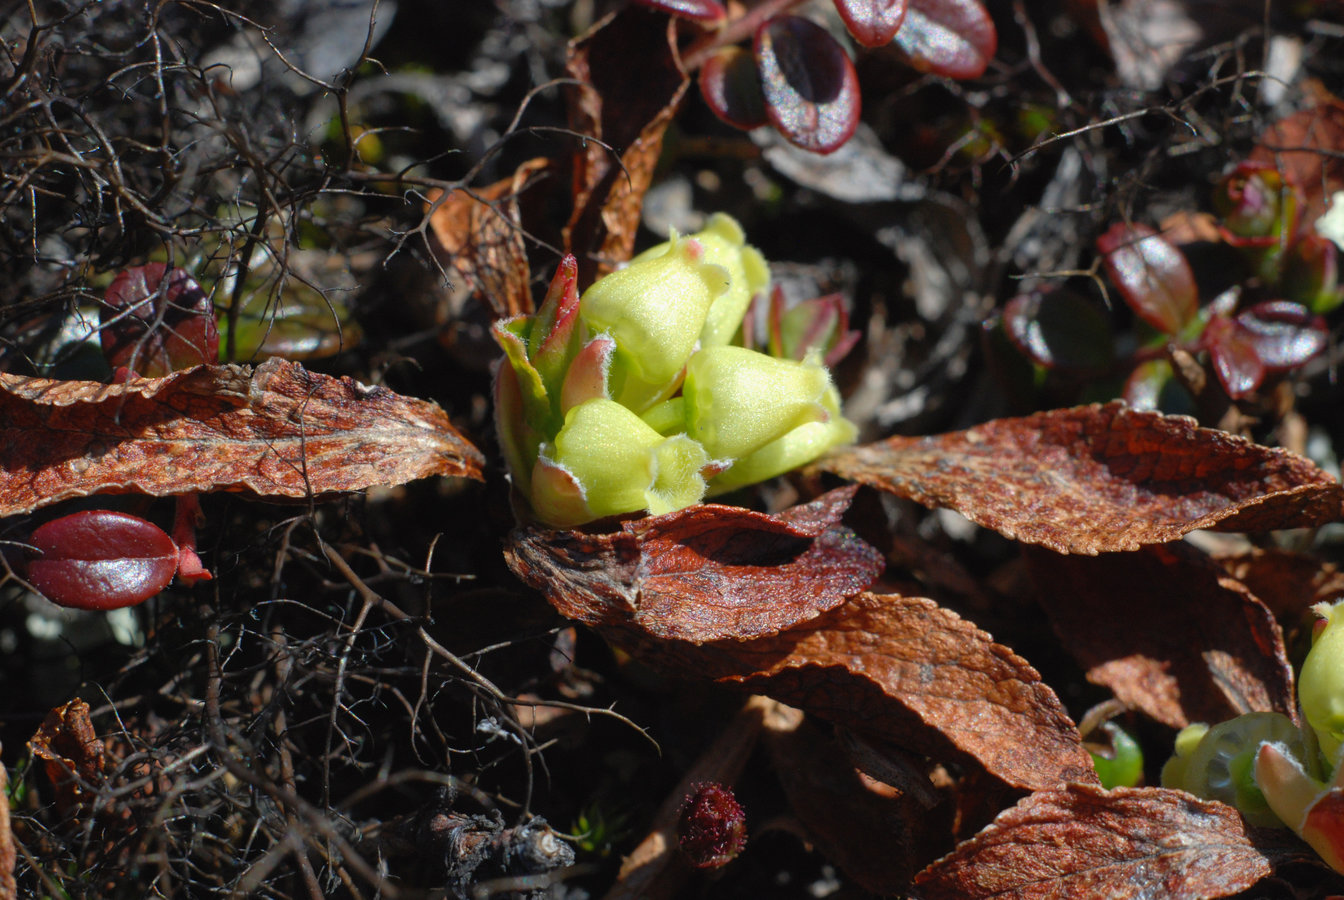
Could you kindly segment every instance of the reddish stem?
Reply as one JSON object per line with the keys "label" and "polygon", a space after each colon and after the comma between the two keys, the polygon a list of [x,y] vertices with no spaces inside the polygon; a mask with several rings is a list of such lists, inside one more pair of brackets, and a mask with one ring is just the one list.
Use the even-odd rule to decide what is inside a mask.
{"label": "reddish stem", "polygon": [[199,494],[192,493],[178,496],[176,500],[175,513],[172,537],[178,548],[179,559],[177,577],[180,582],[189,586],[198,582],[212,579],[211,573],[205,569],[196,549],[196,530],[197,520],[200,515]]}
{"label": "reddish stem", "polygon": [[754,35],[761,24],[806,1],[804,0],[766,0],[752,9],[739,18],[729,22],[722,28],[708,34],[693,43],[682,57],[683,66],[687,72],[696,71],[711,56],[722,47],[736,43]]}

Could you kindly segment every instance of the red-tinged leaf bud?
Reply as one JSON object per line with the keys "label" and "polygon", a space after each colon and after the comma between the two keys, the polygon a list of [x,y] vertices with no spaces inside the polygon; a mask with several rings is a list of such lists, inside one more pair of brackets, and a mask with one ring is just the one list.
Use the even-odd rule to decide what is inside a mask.
{"label": "red-tinged leaf bud", "polygon": [[220,341],[212,301],[187,271],[160,263],[150,263],[123,270],[108,287],[100,313],[101,343],[108,361],[114,366],[126,366],[147,377],[158,377],[175,370],[218,362]]}
{"label": "red-tinged leaf bud", "polygon": [[1222,180],[1214,194],[1213,205],[1223,219],[1223,231],[1226,239],[1236,246],[1271,246],[1281,242],[1287,245],[1296,229],[1298,208],[1296,191],[1273,165],[1262,163],[1244,162]]}
{"label": "red-tinged leaf bud", "polygon": [[728,787],[713,782],[697,785],[687,798],[682,808],[677,827],[679,845],[691,864],[699,868],[719,868],[734,859],[745,847],[747,836],[744,811]]}

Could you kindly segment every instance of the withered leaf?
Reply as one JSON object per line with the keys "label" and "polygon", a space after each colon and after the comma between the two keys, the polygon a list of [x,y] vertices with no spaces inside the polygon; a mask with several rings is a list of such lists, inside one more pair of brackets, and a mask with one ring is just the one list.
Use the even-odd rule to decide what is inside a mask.
{"label": "withered leaf", "polygon": [[1333,601],[1344,595],[1344,573],[1337,566],[1310,555],[1280,550],[1256,548],[1244,554],[1216,558],[1218,562],[1271,610],[1287,633],[1302,625],[1305,616],[1310,622],[1316,618],[1307,611],[1316,603]]}
{"label": "withered leaf", "polygon": [[444,263],[459,272],[472,286],[479,297],[488,304],[496,317],[509,317],[531,313],[533,308],[530,285],[530,270],[521,224],[518,198],[535,175],[549,165],[549,159],[537,158],[525,162],[508,178],[476,190],[458,189],[440,201],[443,192],[436,189],[428,193],[426,198],[431,209],[430,227],[438,242]]}
{"label": "withered leaf", "polygon": [[435,474],[480,478],[484,457],[455,430],[439,406],[355,381],[308,372],[298,364],[275,358],[255,368],[237,365],[199,366],[156,379],[137,378],[117,385],[0,375],[0,516],[24,513],[61,500],[100,493],[140,493],[159,496],[240,489],[265,497],[299,497],[401,483]]}
{"label": "withered leaf", "polygon": [[976,523],[1027,543],[1040,544],[1060,552],[1095,554],[1172,541],[1193,530],[1264,531],[1278,528],[1315,526],[1338,519],[1344,509],[1344,488],[1309,460],[1284,450],[1264,447],[1220,431],[1198,427],[1191,418],[1138,410],[1113,402],[992,421],[968,430],[924,438],[894,437],[881,442],[836,451],[819,464],[821,468],[929,506],[953,508]]}
{"label": "withered leaf", "polygon": [[1157,788],[1103,790],[1092,786],[1072,785],[1064,789],[1037,792],[1001,814],[991,825],[919,874],[915,879],[916,895],[924,900],[951,900],[1104,897],[1117,900],[1158,897],[1171,900],[1224,897],[1239,892],[1270,874],[1275,864],[1293,855],[1291,849],[1252,839],[1238,811],[1215,801],[1204,801],[1183,792]]}
{"label": "withered leaf", "polygon": [[653,637],[699,643],[714,640],[746,640],[781,631],[837,605],[869,585],[883,567],[880,554],[838,523],[855,492],[852,486],[832,492],[777,517],[713,503],[623,523],[618,533],[598,534],[527,527],[514,533],[504,553],[515,574],[541,591],[560,613],[591,625],[631,627]]}
{"label": "withered leaf", "polygon": [[1072,782],[1096,783],[1096,776],[1078,732],[1055,694],[1027,662],[967,621],[928,599],[864,593],[824,615],[775,636],[732,646],[721,643],[705,646],[703,655],[668,646],[660,660],[643,651],[641,661],[674,666],[686,674],[707,675],[770,696],[871,737],[939,757],[967,755],[1008,785],[1030,791]]}
{"label": "withered leaf", "polygon": [[574,157],[573,211],[563,233],[565,248],[580,260],[580,284],[586,284],[630,258],[639,224],[643,198],[651,182],[666,132],[691,83],[675,52],[675,21],[634,6],[607,17],[571,43],[565,69],[578,86],[571,92],[570,117],[573,131],[593,138]]}
{"label": "withered leaf", "polygon": [[63,814],[77,812],[89,799],[87,787],[97,785],[103,778],[106,755],[105,745],[97,736],[89,716],[89,706],[84,700],[76,699],[50,711],[27,745],[33,758],[43,761],[46,775],[54,787],[56,808]]}
{"label": "withered leaf", "polygon": [[1177,729],[1196,721],[1216,722],[1251,711],[1278,711],[1295,718],[1293,677],[1280,628],[1269,609],[1222,568],[1189,545],[1179,543],[1093,557],[1066,556],[1038,549],[1026,553],[1043,604],[1065,648],[1087,669],[1087,679],[1110,688],[1120,700]]}
{"label": "withered leaf", "polygon": [[1269,163],[1280,169],[1301,191],[1305,222],[1313,222],[1325,212],[1334,193],[1344,188],[1344,161],[1339,157],[1338,149],[1344,141],[1344,103],[1324,90],[1316,90],[1313,105],[1290,114],[1271,124],[1261,136],[1249,160]]}

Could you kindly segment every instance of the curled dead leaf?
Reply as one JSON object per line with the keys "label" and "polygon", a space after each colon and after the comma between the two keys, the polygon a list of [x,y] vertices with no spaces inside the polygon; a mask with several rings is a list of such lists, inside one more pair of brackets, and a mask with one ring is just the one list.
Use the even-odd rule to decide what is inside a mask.
{"label": "curled dead leaf", "polygon": [[76,699],[50,711],[28,744],[30,755],[43,762],[46,775],[54,787],[56,808],[64,815],[78,813],[90,800],[90,789],[103,781],[106,759],[106,746],[97,736],[89,716],[89,706],[84,700]]}
{"label": "curled dead leaf", "polygon": [[916,896],[925,900],[994,898],[1001,900],[1072,897],[1145,898],[1161,896],[1167,900],[1192,900],[1229,896],[1249,887],[1271,873],[1276,863],[1295,854],[1292,847],[1269,844],[1259,835],[1253,840],[1241,815],[1231,807],[1174,790],[1147,788],[1105,790],[1085,785],[1071,785],[1066,788],[1035,793],[1001,814],[991,825],[916,876]]}
{"label": "curled dead leaf", "polygon": [[969,757],[1009,786],[1030,790],[1071,782],[1096,783],[1096,776],[1076,728],[1053,691],[1027,662],[967,621],[927,599],[864,593],[826,614],[776,636],[731,646],[719,642],[702,655],[670,646],[660,659],[642,653],[641,660],[653,665],[671,663],[685,675],[697,672],[770,696],[863,734],[939,758]]}
{"label": "curled dead leaf", "polygon": [[1261,446],[1221,431],[1198,427],[1193,419],[1128,408],[1120,401],[997,420],[963,431],[922,438],[894,437],[881,442],[836,451],[818,464],[822,469],[932,507],[950,507],[980,525],[1026,543],[1039,544],[1062,553],[1095,554],[1172,541],[1196,529],[1255,532],[1290,527],[1311,527],[1339,519],[1344,511],[1344,488],[1315,464],[1288,451]]}
{"label": "curled dead leaf", "polygon": [[1086,668],[1089,681],[1109,687],[1122,702],[1178,729],[1194,721],[1215,722],[1252,711],[1277,711],[1296,717],[1293,675],[1279,626],[1266,606],[1220,567],[1186,544],[1175,544],[1095,557],[1064,556],[1041,549],[1026,553],[1043,604],[1065,648]]}
{"label": "curled dead leaf", "polygon": [[655,638],[699,643],[716,640],[741,641],[776,633],[835,607],[870,584],[882,568],[881,555],[838,522],[856,491],[851,485],[775,517],[735,507],[706,504],[663,515],[624,522],[618,532],[602,534],[528,527],[513,533],[504,554],[517,576],[540,590],[560,613],[589,625],[627,628]]}
{"label": "curled dead leaf", "polygon": [[457,432],[438,405],[353,381],[309,372],[300,365],[276,358],[253,368],[239,365],[199,366],[154,379],[136,378],[117,384],[41,379],[0,373],[0,516],[19,514],[66,499],[102,493],[138,493],[162,496],[223,490],[248,491],[260,496],[297,498],[397,484],[438,474],[482,479],[483,456]]}
{"label": "curled dead leaf", "polygon": [[533,313],[530,283],[530,270],[523,234],[518,199],[536,174],[549,166],[549,159],[538,158],[524,162],[510,177],[476,190],[457,189],[443,199],[443,192],[436,189],[425,195],[430,212],[430,227],[438,243],[443,262],[461,274],[499,319]]}
{"label": "curled dead leaf", "polygon": [[676,53],[675,21],[634,6],[602,19],[570,44],[566,65],[567,73],[577,85],[570,95],[571,128],[578,134],[592,138],[575,157],[573,210],[563,233],[565,249],[575,254],[581,266],[580,284],[587,284],[631,257],[643,202],[660,156],[664,137],[691,83]]}

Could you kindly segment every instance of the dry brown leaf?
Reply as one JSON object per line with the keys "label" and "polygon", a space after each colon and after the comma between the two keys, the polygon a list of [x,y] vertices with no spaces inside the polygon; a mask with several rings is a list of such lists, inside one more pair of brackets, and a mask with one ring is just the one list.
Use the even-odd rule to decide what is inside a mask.
{"label": "dry brown leaf", "polygon": [[221,490],[245,490],[264,497],[298,497],[397,484],[438,474],[481,479],[483,456],[456,431],[438,405],[344,379],[308,372],[298,364],[275,358],[255,368],[233,365],[195,367],[156,379],[134,379],[117,385],[0,375],[0,516],[19,514],[62,500],[100,493],[138,493],[160,496]]}
{"label": "dry brown leaf", "polygon": [[1160,897],[1164,900],[1196,900],[1228,896],[1249,887],[1271,873],[1275,864],[1296,854],[1289,846],[1268,845],[1260,833],[1253,841],[1238,811],[1215,801],[1205,801],[1179,791],[1156,788],[1102,790],[1091,786],[1074,785],[1031,795],[1000,815],[991,825],[916,876],[916,895],[923,900],[1036,900],[1095,897],[1117,900]]}
{"label": "dry brown leaf", "polygon": [[551,163],[545,157],[525,161],[510,177],[479,189],[457,189],[440,202],[442,191],[436,189],[426,194],[431,229],[438,241],[444,263],[456,269],[472,286],[497,317],[503,318],[533,313],[530,283],[530,271],[517,200],[534,176]]}
{"label": "dry brown leaf", "polygon": [[1269,609],[1223,569],[1189,545],[1174,544],[1094,557],[1066,556],[1038,549],[1027,553],[1041,600],[1065,648],[1087,669],[1087,679],[1110,688],[1121,701],[1176,729],[1196,721],[1215,722],[1252,711],[1277,711],[1296,717],[1293,676],[1280,629]]}
{"label": "dry brown leaf", "polygon": [[1262,135],[1250,159],[1275,165],[1301,189],[1305,222],[1311,223],[1325,212],[1334,193],[1344,189],[1344,159],[1340,155],[1340,149],[1344,144],[1344,103],[1321,89],[1316,92],[1315,104],[1291,114],[1270,125]]}
{"label": "dry brown leaf", "polygon": [[779,634],[744,642],[722,641],[700,645],[656,639],[631,627],[601,629],[618,642],[628,645],[644,664],[688,678],[710,678],[770,696],[868,737],[939,758],[970,758],[1007,785],[1028,791],[1070,782],[1096,783],[1096,776],[1077,730],[1054,693],[1030,665],[971,624],[927,599],[862,593],[837,608]]}
{"label": "dry brown leaf", "polygon": [[1095,783],[1096,775],[1076,729],[1056,695],[1029,664],[968,621],[926,599],[864,593],[839,608],[781,634],[731,647],[713,645],[722,655],[696,663],[692,654],[680,667],[689,674],[697,669],[722,681],[735,682],[866,735],[943,758],[956,754],[972,757],[991,774],[1013,787],[1030,790],[1073,782]]}
{"label": "dry brown leaf", "polygon": [[1344,573],[1337,566],[1310,555],[1278,550],[1256,548],[1244,554],[1217,558],[1217,562],[1227,569],[1230,575],[1242,583],[1271,610],[1285,630],[1290,632],[1303,624],[1303,618],[1314,622],[1315,616],[1308,613],[1311,606],[1321,602],[1332,602],[1344,596]]}
{"label": "dry brown leaf", "polygon": [[814,501],[774,517],[740,508],[706,504],[659,516],[626,521],[615,534],[594,534],[529,527],[513,533],[505,556],[517,576],[540,590],[560,613],[590,625],[627,627],[656,638],[696,642],[751,639],[791,627],[841,603],[870,584],[883,567],[880,554],[838,523],[854,494],[853,486],[831,492]]}
{"label": "dry brown leaf", "polygon": [[106,759],[106,747],[97,737],[89,716],[89,706],[84,700],[76,699],[50,711],[27,745],[33,758],[43,761],[46,775],[54,787],[56,808],[64,815],[78,812],[91,800],[87,788],[102,783]]}
{"label": "dry brown leaf", "polygon": [[691,83],[675,52],[675,20],[632,6],[599,21],[589,32],[571,42],[566,69],[579,86],[571,93],[571,127],[579,134],[593,137],[575,157],[573,211],[564,231],[565,248],[576,255],[580,264],[580,284],[587,284],[631,257],[643,202],[661,152],[664,135]]}
{"label": "dry brown leaf", "polygon": [[1320,525],[1340,518],[1344,508],[1344,488],[1309,460],[1283,450],[1264,447],[1220,431],[1198,427],[1192,418],[1135,410],[1115,402],[992,421],[965,431],[921,438],[902,437],[837,451],[819,464],[821,468],[932,507],[948,507],[1005,536],[1062,552],[1093,554],[1168,542],[1198,528],[1249,532]]}

